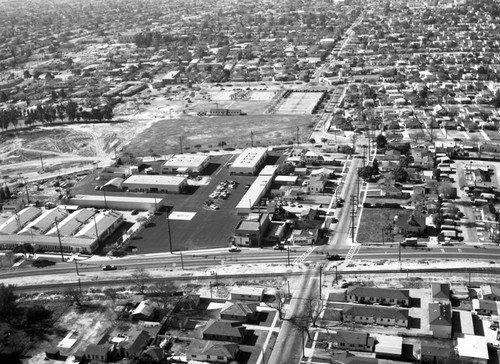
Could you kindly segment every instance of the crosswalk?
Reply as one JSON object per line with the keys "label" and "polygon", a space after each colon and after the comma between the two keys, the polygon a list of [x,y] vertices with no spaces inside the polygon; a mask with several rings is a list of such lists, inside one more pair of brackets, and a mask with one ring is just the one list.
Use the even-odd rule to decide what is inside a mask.
{"label": "crosswalk", "polygon": [[347,254],[346,253],[345,261],[344,261],[346,265],[349,264],[355,254],[357,254],[361,248],[361,244],[357,244],[352,246],[351,247]]}

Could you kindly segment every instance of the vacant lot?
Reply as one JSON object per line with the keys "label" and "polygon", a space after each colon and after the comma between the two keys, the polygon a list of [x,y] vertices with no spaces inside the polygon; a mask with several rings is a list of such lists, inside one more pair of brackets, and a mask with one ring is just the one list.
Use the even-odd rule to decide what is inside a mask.
{"label": "vacant lot", "polygon": [[219,144],[234,148],[244,148],[251,145],[251,132],[253,132],[253,138],[254,146],[263,146],[281,144],[295,140],[298,126],[300,142],[306,141],[311,133],[312,121],[312,115],[246,115],[233,117],[184,116],[178,119],[170,119],[160,120],[138,135],[125,147],[124,151],[136,156],[150,155],[154,153],[162,154],[179,152],[180,140],[181,136],[184,151],[197,151],[211,149],[217,149]]}
{"label": "vacant lot", "polygon": [[364,208],[363,211],[360,225],[358,229],[357,241],[360,243],[372,242],[377,243],[390,242],[395,240],[396,238],[393,234],[389,233],[389,226],[392,226],[395,217],[404,210],[403,209],[385,208]]}

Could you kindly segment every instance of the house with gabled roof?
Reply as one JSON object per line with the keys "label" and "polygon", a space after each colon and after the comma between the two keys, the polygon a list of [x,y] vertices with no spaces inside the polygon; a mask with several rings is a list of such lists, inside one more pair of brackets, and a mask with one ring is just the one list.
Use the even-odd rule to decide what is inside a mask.
{"label": "house with gabled roof", "polygon": [[346,301],[364,303],[375,303],[391,305],[409,306],[409,290],[404,290],[385,288],[355,286],[351,286],[346,290],[345,295]]}
{"label": "house with gabled roof", "polygon": [[203,335],[203,339],[206,340],[227,341],[241,344],[244,340],[246,333],[246,328],[241,324],[243,323],[238,321],[220,320],[215,320],[211,319],[208,323],[202,333]]}
{"label": "house with gabled roof", "polygon": [[373,352],[375,346],[376,340],[367,333],[340,330],[330,336],[330,340],[333,348],[343,349],[351,351],[358,351]]}
{"label": "house with gabled roof", "polygon": [[408,216],[398,216],[398,220],[396,221],[396,225],[400,234],[408,235],[413,236],[419,236],[425,233],[426,229],[425,216],[422,214],[416,212],[411,214]]}
{"label": "house with gabled roof", "polygon": [[377,324],[387,326],[391,326],[408,327],[409,317],[408,309],[394,308],[390,307],[378,306],[345,304],[342,313],[342,322],[353,322],[367,324]]}
{"label": "house with gabled roof", "polygon": [[448,283],[431,283],[431,288],[433,301],[436,302],[441,302],[446,303],[450,301],[450,284]]}
{"label": "house with gabled roof", "polygon": [[480,288],[481,295],[480,297],[485,300],[498,301],[500,301],[500,288],[499,286],[488,284],[490,285],[481,285]]}
{"label": "house with gabled roof", "polygon": [[189,361],[205,362],[228,363],[235,360],[239,352],[239,345],[231,342],[209,341],[199,340],[193,339],[186,350],[186,359]]}
{"label": "house with gabled roof", "polygon": [[220,318],[223,320],[231,320],[240,321],[245,323],[256,318],[258,312],[256,309],[258,305],[257,303],[252,303],[234,302],[226,301],[220,312]]}
{"label": "house with gabled roof", "polygon": [[451,304],[449,303],[441,304],[443,303],[429,303],[428,309],[429,311],[429,330],[433,332],[433,337],[450,339],[452,336],[452,323]]}

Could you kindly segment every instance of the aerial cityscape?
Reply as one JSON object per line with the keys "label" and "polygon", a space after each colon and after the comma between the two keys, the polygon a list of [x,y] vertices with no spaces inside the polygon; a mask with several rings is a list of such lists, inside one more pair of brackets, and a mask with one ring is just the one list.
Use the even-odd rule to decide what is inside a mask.
{"label": "aerial cityscape", "polygon": [[89,363],[368,364],[437,363],[500,364],[500,0],[184,0],[3,0],[0,4],[0,364]]}

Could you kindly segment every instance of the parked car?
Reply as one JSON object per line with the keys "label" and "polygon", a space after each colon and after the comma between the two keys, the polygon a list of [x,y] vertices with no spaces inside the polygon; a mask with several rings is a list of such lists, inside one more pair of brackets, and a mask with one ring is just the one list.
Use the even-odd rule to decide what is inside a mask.
{"label": "parked car", "polygon": [[340,256],[341,255],[336,254],[330,255],[332,254],[327,254],[326,257],[326,259],[332,261],[336,261],[345,260],[345,258]]}
{"label": "parked car", "polygon": [[113,265],[103,265],[102,268],[103,271],[117,270],[117,267]]}
{"label": "parked car", "polygon": [[276,244],[273,248],[273,250],[284,250],[286,249],[284,245],[282,244]]}
{"label": "parked car", "polygon": [[241,252],[241,250],[238,246],[234,246],[230,248],[229,251],[230,252]]}

